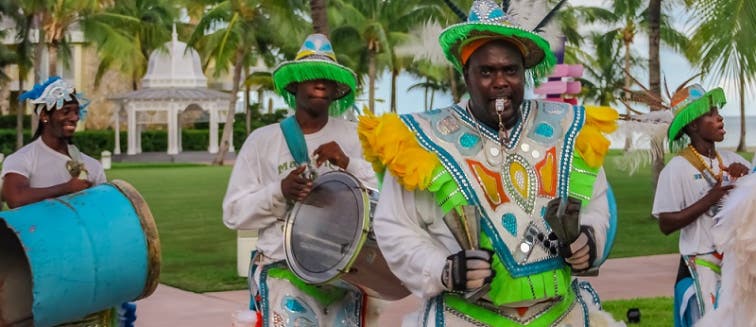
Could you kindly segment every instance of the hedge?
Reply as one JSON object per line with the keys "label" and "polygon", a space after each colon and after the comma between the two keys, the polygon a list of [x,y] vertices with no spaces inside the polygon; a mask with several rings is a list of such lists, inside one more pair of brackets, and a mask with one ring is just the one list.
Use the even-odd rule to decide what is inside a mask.
{"label": "hedge", "polygon": [[[74,142],[82,152],[94,157],[99,158],[102,151],[113,151],[114,147],[114,130],[88,130],[86,131],[77,131],[74,137]],[[182,129],[182,147],[183,151],[207,151],[209,142],[209,131],[197,129]],[[163,130],[148,130],[141,133],[142,143],[142,152],[163,152],[167,151],[167,132]],[[0,129],[0,152],[7,155],[15,151],[16,137],[16,133],[15,129]],[[237,150],[241,147],[247,136],[244,128],[234,128],[234,145]],[[127,131],[120,131],[120,136],[121,150],[123,154],[127,151]],[[27,144],[31,138],[30,130],[24,130],[24,144]],[[218,140],[220,140],[222,135],[222,128],[219,128],[218,135]]]}
{"label": "hedge", "polygon": [[[114,148],[114,130],[89,130],[76,132],[73,140],[82,152],[99,159],[102,151],[108,150],[112,152]],[[209,131],[206,123],[196,123],[193,128],[182,129],[182,151],[207,151],[209,142]],[[15,151],[16,137],[16,119],[15,115],[0,116],[0,152],[7,155]],[[142,132],[141,137],[142,152],[167,152],[167,130],[148,130]],[[252,115],[251,130],[277,122],[284,118],[287,112],[286,110],[278,110],[274,113],[259,114],[253,111]],[[245,129],[245,114],[238,114],[235,116],[233,141],[235,149],[239,150],[247,136]],[[127,151],[127,131],[120,131],[121,150],[123,154]],[[30,132],[27,128],[24,132],[24,144],[29,143],[31,136]],[[220,141],[224,124],[220,124],[218,130],[218,140]],[[28,126],[29,116],[25,116],[24,126]]]}

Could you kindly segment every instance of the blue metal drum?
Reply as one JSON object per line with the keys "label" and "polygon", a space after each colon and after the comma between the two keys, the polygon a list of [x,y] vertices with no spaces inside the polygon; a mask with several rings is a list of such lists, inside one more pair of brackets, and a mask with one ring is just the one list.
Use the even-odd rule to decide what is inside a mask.
{"label": "blue metal drum", "polygon": [[125,182],[116,180],[110,183],[102,184],[77,193],[43,201],[0,213],[0,325],[32,322],[36,326],[49,326],[82,318],[88,314],[119,305],[125,302],[147,297],[155,290],[158,282],[160,259],[160,246],[156,226],[146,202],[132,186]]}

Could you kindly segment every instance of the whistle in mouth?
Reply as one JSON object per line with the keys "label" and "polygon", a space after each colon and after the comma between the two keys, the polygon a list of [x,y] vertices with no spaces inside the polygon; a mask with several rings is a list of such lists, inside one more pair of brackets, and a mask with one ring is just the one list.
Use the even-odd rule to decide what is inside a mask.
{"label": "whistle in mouth", "polygon": [[497,113],[502,114],[504,110],[504,99],[499,98],[495,100],[495,108],[497,112]]}

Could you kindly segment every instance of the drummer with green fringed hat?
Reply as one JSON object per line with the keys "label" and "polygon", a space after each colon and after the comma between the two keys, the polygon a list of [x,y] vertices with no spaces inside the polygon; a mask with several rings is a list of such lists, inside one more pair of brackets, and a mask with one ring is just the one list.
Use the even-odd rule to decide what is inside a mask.
{"label": "drummer with green fringed hat", "polygon": [[[493,1],[474,1],[466,22],[447,27],[439,36],[441,46],[451,64],[463,74],[470,98],[447,107],[422,113],[376,116],[369,113],[361,117],[358,129],[366,156],[380,173],[385,173],[374,220],[376,238],[390,268],[409,290],[424,300],[422,308],[404,320],[404,326],[612,326],[617,324],[610,315],[600,310],[600,300],[588,283],[572,276],[594,274],[610,252],[616,221],[614,203],[602,165],[609,143],[604,134],[616,128],[617,111],[603,107],[586,107],[524,98],[526,84],[536,84],[547,75],[556,62],[548,43],[542,36],[515,23],[512,16]],[[534,20],[542,17],[519,17]]]}
{"label": "drummer with green fringed hat", "polygon": [[306,284],[288,269],[285,262],[283,227],[285,216],[294,203],[307,197],[317,176],[333,170],[345,170],[370,187],[376,187],[376,177],[369,163],[363,159],[355,123],[337,117],[351,108],[354,102],[356,82],[355,74],[349,69],[337,63],[333,47],[325,35],[311,34],[304,42],[294,60],[285,62],[276,67],[273,73],[274,87],[294,111],[294,115],[278,123],[256,129],[247,138],[237,156],[223,203],[223,220],[227,227],[239,230],[258,230],[258,239],[250,273],[250,285],[253,296],[250,308],[257,311],[265,326],[278,326],[281,321],[296,321],[300,325],[325,326],[354,326],[350,322],[370,321],[371,316],[363,317],[364,294],[358,290],[348,291]]}
{"label": "drummer with green fringed hat", "polygon": [[716,248],[712,233],[719,202],[733,187],[732,183],[739,177],[749,173],[749,164],[745,159],[733,152],[716,148],[715,144],[724,140],[725,132],[723,119],[719,112],[726,102],[723,90],[719,87],[707,92],[697,83],[681,89],[674,94],[670,104],[675,116],[668,129],[670,148],[674,151],[681,150],[671,159],[660,173],[655,195],[652,214],[658,218],[661,231],[667,235],[680,229],[679,250],[682,255],[675,288],[675,308],[674,312],[675,326],[691,326],[705,313],[715,309],[719,292],[722,253]]}

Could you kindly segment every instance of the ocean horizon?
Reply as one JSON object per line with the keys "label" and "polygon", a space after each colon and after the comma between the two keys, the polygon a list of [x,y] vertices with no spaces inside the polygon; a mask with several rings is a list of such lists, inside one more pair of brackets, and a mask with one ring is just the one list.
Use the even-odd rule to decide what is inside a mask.
{"label": "ocean horizon", "polygon": [[[726,133],[724,141],[716,145],[725,149],[734,150],[738,145],[740,133],[740,116],[723,116],[724,120]],[[752,152],[756,149],[756,116],[746,116],[746,148]],[[625,141],[620,135],[612,134],[610,136],[611,144],[610,148],[615,149],[621,149],[624,147]],[[635,148],[642,149],[648,149],[649,147],[647,141],[641,140],[639,135],[635,135],[634,143]]]}

